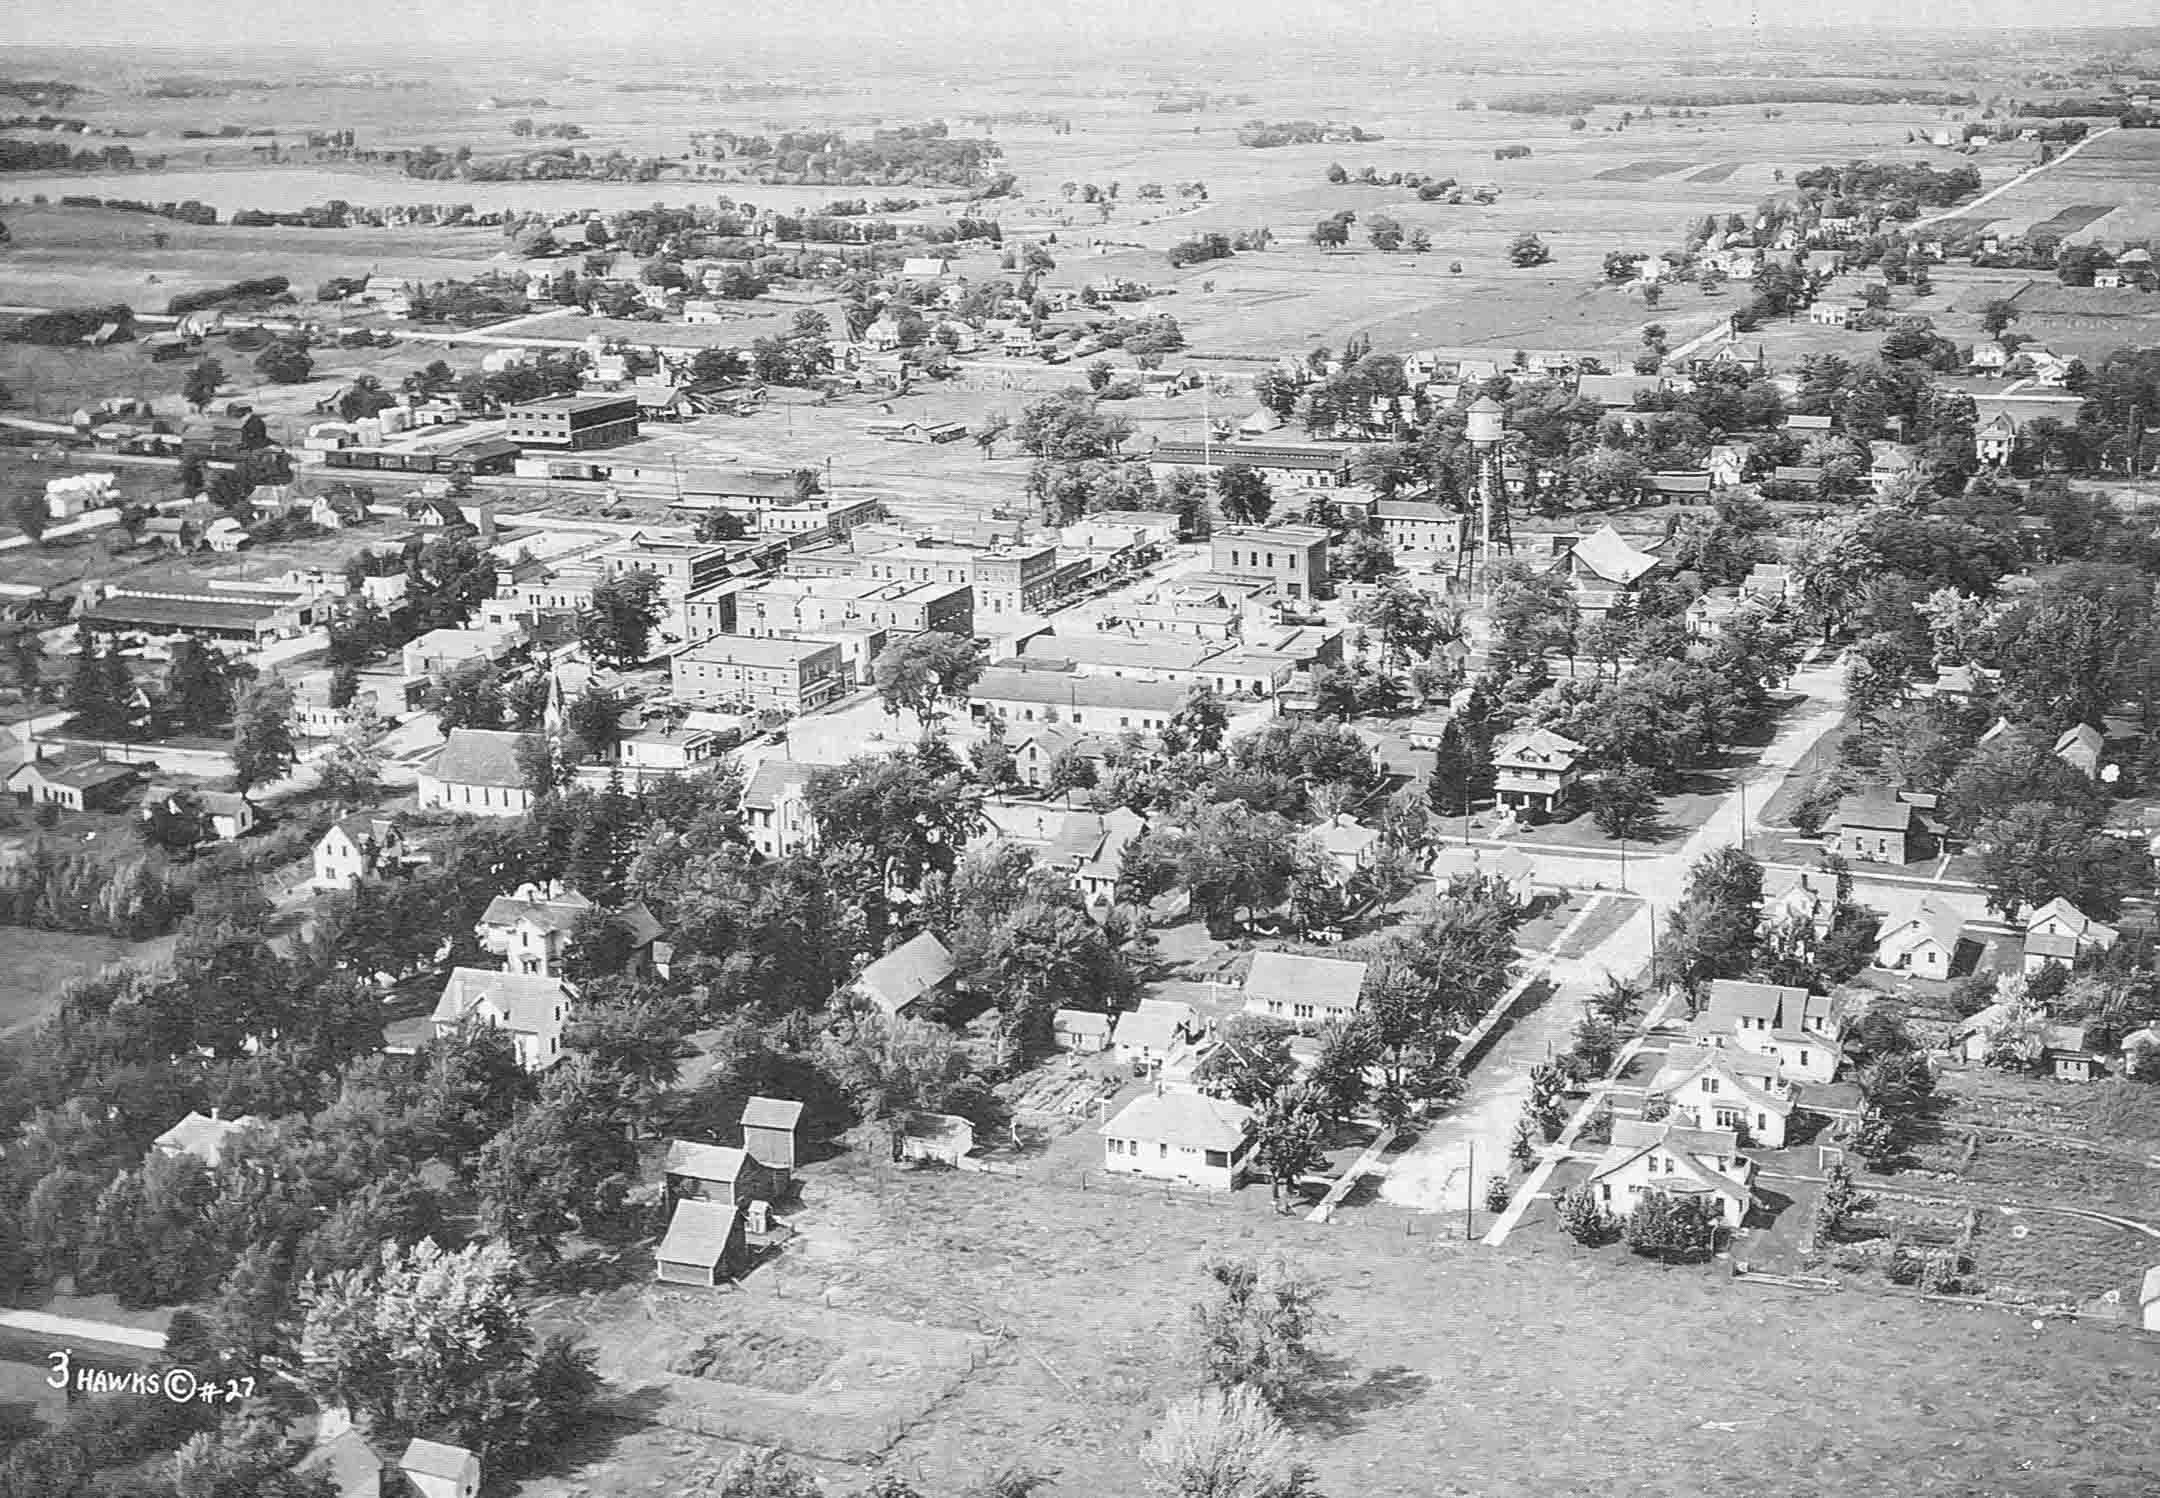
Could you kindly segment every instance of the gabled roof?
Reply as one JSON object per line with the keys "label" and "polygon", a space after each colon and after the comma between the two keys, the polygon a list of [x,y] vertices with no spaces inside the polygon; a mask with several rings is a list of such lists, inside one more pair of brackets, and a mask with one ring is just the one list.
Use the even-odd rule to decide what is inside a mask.
{"label": "gabled roof", "polygon": [[2102,735],[2088,724],[2080,723],[2062,732],[2054,741],[2053,751],[2058,757],[2074,750],[2097,759],[2105,744]]}
{"label": "gabled roof", "polygon": [[2057,959],[2067,962],[2074,962],[2079,950],[2079,942],[2076,936],[2064,933],[2040,932],[2028,932],[2024,942],[2024,956],[2029,957],[2041,957]]}
{"label": "gabled roof", "polygon": [[363,813],[344,817],[333,824],[333,829],[341,833],[357,847],[371,839],[379,847],[393,836],[401,836],[399,827],[394,819]]}
{"label": "gabled roof", "polygon": [[405,1472],[454,1480],[461,1478],[477,1460],[476,1455],[465,1447],[415,1437],[407,1448],[399,1464]]}
{"label": "gabled roof", "polygon": [[1724,1157],[1745,1163],[1738,1151],[1736,1135],[1729,1131],[1691,1129],[1682,1125],[1616,1119],[1612,1126],[1612,1139],[1588,1179],[1593,1182],[1612,1174],[1661,1146],[1680,1168],[1674,1176],[1661,1178],[1656,1189],[1676,1189],[1691,1194],[1709,1191],[1744,1204],[1751,1199],[1747,1189],[1715,1169],[1701,1164],[1699,1156]]}
{"label": "gabled roof", "polygon": [[1053,1022],[1053,1032],[1083,1035],[1098,1035],[1107,1038],[1113,1030],[1115,1022],[1112,1016],[1096,1011],[1066,1008],[1055,1011]]}
{"label": "gabled roof", "polygon": [[2028,932],[2051,919],[2063,925],[2075,940],[2095,942],[2104,946],[2112,945],[2118,935],[2116,928],[2088,917],[2080,909],[2063,897],[2058,896],[2028,913],[2024,923]]}
{"label": "gabled roof", "polygon": [[1172,1000],[1147,999],[1118,1019],[1116,1028],[1117,1042],[1121,1048],[1167,1051],[1181,1035],[1192,1032],[1198,1025],[1197,1013],[1191,1005]]}
{"label": "gabled roof", "polygon": [[1834,827],[1909,832],[1915,823],[1915,808],[1909,803],[1880,793],[1848,795],[1840,799],[1830,824]]}
{"label": "gabled roof", "polygon": [[1195,1094],[1167,1092],[1139,1097],[1097,1129],[1102,1136],[1140,1140],[1155,1140],[1191,1148],[1236,1152],[1251,1134],[1255,1114],[1250,1109],[1229,1100]]}
{"label": "gabled roof", "polygon": [[519,747],[528,741],[541,742],[538,735],[507,731],[460,728],[452,730],[430,765],[428,773],[445,784],[480,786],[502,789],[523,789],[527,783],[518,762]]}
{"label": "gabled roof", "polygon": [[753,1096],[746,1102],[740,1122],[745,1129],[754,1128],[793,1130],[799,1125],[805,1106],[799,1101],[778,1099],[762,1096]]}
{"label": "gabled roof", "polygon": [[2052,1051],[2089,1053],[2087,1045],[2087,1030],[2085,1026],[2060,1023],[2050,1023],[2043,1027],[2042,1041],[2047,1050]]}
{"label": "gabled roof", "polygon": [[714,1266],[725,1256],[739,1217],[739,1209],[732,1205],[687,1198],[677,1201],[665,1236],[654,1256],[662,1262],[683,1263]]}
{"label": "gabled roof", "polygon": [[337,1498],[380,1498],[385,1461],[361,1432],[347,1425],[334,1436],[319,1440],[293,1469],[304,1476],[326,1471]]}
{"label": "gabled roof", "polygon": [[541,1034],[555,1029],[557,1007],[566,1007],[575,992],[561,980],[549,977],[459,966],[453,969],[431,1018],[436,1023],[454,1024],[484,1005],[502,1017],[503,1027],[520,1033]]}
{"label": "gabled roof", "polygon": [[1705,1014],[1718,1024],[1728,1024],[1744,1018],[1764,1021],[1773,1027],[1798,1024],[1808,1005],[1809,991],[1802,987],[1741,980],[1719,979],[1710,984],[1705,1007]]}
{"label": "gabled roof", "polygon": [[1903,933],[1932,940],[1953,954],[1958,946],[1965,922],[1957,911],[1939,905],[1930,897],[1924,899],[1909,917],[1882,932],[1879,942],[1886,942]]}
{"label": "gabled roof", "polygon": [[1246,998],[1317,1004],[1331,1008],[1354,1007],[1359,1001],[1368,969],[1367,963],[1276,951],[1256,952],[1242,988]]}
{"label": "gabled roof", "polygon": [[1642,394],[1657,392],[1663,388],[1664,381],[1657,375],[1613,374],[1594,375],[1586,374],[1577,379],[1577,396],[1598,401],[1600,405],[1610,408],[1631,407]]}
{"label": "gabled roof", "polygon": [[923,932],[868,965],[856,981],[855,986],[887,1014],[898,1014],[952,978],[957,966],[951,952],[934,934]]}
{"label": "gabled roof", "polygon": [[25,761],[15,773],[19,775],[27,772],[49,784],[66,786],[82,790],[89,790],[139,776],[144,767],[106,760],[93,754],[89,756]]}
{"label": "gabled roof", "polygon": [[494,927],[511,927],[523,922],[547,931],[569,934],[580,916],[594,907],[590,900],[573,890],[552,898],[538,899],[501,895],[493,897],[480,920],[479,925]]}
{"label": "gabled roof", "polygon": [[1837,876],[1834,871],[1822,868],[1772,868],[1764,871],[1764,902],[1766,906],[1788,902],[1812,904],[1818,906],[1834,903],[1837,891]]}
{"label": "gabled roof", "polygon": [[806,785],[816,767],[791,760],[767,759],[759,764],[745,785],[741,803],[745,809],[772,810],[783,792],[789,788]]}
{"label": "gabled roof", "polygon": [[208,1116],[196,1111],[192,1111],[176,1124],[158,1136],[153,1142],[155,1147],[166,1153],[191,1155],[212,1166],[218,1164],[231,1136],[239,1130],[258,1124],[262,1120],[250,1115],[228,1120]]}
{"label": "gabled roof", "polygon": [[705,1144],[682,1140],[671,1140],[665,1157],[664,1174],[680,1175],[702,1180],[732,1182],[740,1177],[749,1157],[745,1149]]}
{"label": "gabled roof", "polygon": [[1549,765],[1564,770],[1577,763],[1585,751],[1583,746],[1547,729],[1538,728],[1510,735],[1493,750],[1493,760],[1498,765],[1519,764]]}
{"label": "gabled roof", "polygon": [[1576,562],[1604,581],[1625,586],[1635,582],[1658,565],[1658,559],[1632,545],[1608,523],[1574,544],[1570,554]]}
{"label": "gabled roof", "polygon": [[1666,1095],[1676,1091],[1706,1072],[1714,1072],[1740,1096],[1754,1106],[1784,1116],[1796,1105],[1790,1086],[1781,1082],[1777,1064],[1731,1048],[1711,1045],[1673,1046],[1647,1090],[1653,1095]]}
{"label": "gabled roof", "polygon": [[1381,840],[1381,834],[1375,829],[1365,826],[1347,813],[1341,813],[1322,826],[1315,835],[1323,847],[1331,854],[1355,856]]}

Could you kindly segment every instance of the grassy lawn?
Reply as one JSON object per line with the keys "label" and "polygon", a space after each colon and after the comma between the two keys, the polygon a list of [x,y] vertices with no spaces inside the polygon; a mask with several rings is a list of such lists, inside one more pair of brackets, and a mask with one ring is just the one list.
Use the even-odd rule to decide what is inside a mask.
{"label": "grassy lawn", "polygon": [[69,982],[94,975],[109,964],[125,962],[143,966],[162,962],[171,954],[172,940],[168,937],[146,942],[130,942],[108,936],[39,930],[17,926],[0,926],[0,969],[17,976],[0,985],[0,1034],[38,1019]]}
{"label": "grassy lawn", "polygon": [[1791,826],[1794,805],[1812,790],[1815,782],[1838,765],[1845,725],[1842,720],[1825,731],[1796,762],[1780,786],[1754,819],[1764,828],[1785,828]]}
{"label": "grassy lawn", "polygon": [[[1803,1316],[1775,1293],[1734,1284],[1715,1269],[1661,1269],[1613,1248],[1593,1252],[1531,1233],[1522,1251],[1495,1252],[1354,1222],[1321,1228],[1156,1193],[1082,1192],[948,1173],[882,1174],[838,1161],[806,1173],[799,1237],[736,1296],[668,1296],[667,1337],[701,1336],[746,1319],[743,1308],[775,1294],[821,1323],[797,1331],[831,1341],[833,1324],[810,1308],[876,1318],[992,1335],[986,1363],[959,1379],[928,1424],[905,1423],[884,1463],[936,1483],[1015,1460],[1054,1467],[1061,1492],[1134,1493],[1142,1484],[1136,1453],[1170,1397],[1191,1382],[1179,1343],[1206,1253],[1290,1250],[1329,1290],[1328,1346],[1340,1362],[1295,1422],[1325,1492],[1495,1498],[1595,1490],[1650,1494],[1761,1490],[1762,1472],[1805,1471],[1817,1491],[1842,1493],[2138,1492],[2160,1456],[2160,1428],[2119,1420],[2119,1402],[2090,1375],[2095,1362],[2160,1374],[2160,1349],[2078,1325],[2033,1332],[2020,1323],[1854,1294],[1811,1300]],[[604,1459],[608,1491],[632,1491],[725,1458],[725,1443],[627,1431]],[[604,1300],[574,1308],[582,1329],[612,1347],[650,1313]],[[1767,1360],[1789,1371],[1774,1412],[1749,1393]],[[553,1497],[602,1478],[597,1464],[527,1490]],[[811,1446],[822,1407],[814,1391],[795,1439]],[[1614,1487],[1613,1473],[1688,1473],[1684,1483],[1645,1479]],[[2038,1486],[2003,1488],[2011,1470],[2047,1473]],[[2112,1437],[2096,1443],[2079,1432],[2104,1418]]]}

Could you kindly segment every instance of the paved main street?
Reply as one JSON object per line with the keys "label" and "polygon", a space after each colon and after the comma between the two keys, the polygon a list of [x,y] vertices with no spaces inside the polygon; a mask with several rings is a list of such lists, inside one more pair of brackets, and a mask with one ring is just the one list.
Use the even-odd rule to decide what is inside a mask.
{"label": "paved main street", "polygon": [[[1461,1210],[1467,1190],[1481,1200],[1476,1178],[1502,1168],[1529,1086],[1530,1068],[1565,1047],[1580,1010],[1580,1001],[1611,975],[1639,974],[1648,968],[1656,923],[1666,918],[1683,893],[1688,867],[1705,853],[1740,842],[1745,815],[1747,827],[1817,740],[1841,718],[1845,704],[1842,660],[1832,659],[1795,673],[1788,686],[1806,699],[1786,712],[1758,759],[1693,835],[1671,853],[1628,859],[1628,888],[1641,897],[1629,918],[1588,953],[1551,963],[1552,995],[1535,1012],[1518,1018],[1511,1031],[1473,1071],[1464,1100],[1433,1122],[1417,1143],[1389,1164],[1380,1192],[1382,1200],[1426,1211]],[[1616,860],[1551,854],[1525,845],[1544,881],[1576,887],[1618,887],[1619,871]]]}

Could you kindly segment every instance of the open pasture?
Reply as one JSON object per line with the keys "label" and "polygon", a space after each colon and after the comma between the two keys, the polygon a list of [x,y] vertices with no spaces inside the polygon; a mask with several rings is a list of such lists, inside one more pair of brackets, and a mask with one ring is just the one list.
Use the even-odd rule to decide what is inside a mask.
{"label": "open pasture", "polygon": [[[2137,1494],[2160,1457],[2160,1432],[2119,1418],[2121,1397],[2090,1375],[2103,1362],[2134,1378],[2160,1373],[2160,1349],[2101,1329],[2055,1324],[2041,1332],[1994,1312],[1948,1310],[1856,1293],[1792,1301],[1783,1292],[1735,1284],[1714,1270],[1662,1270],[1615,1247],[1593,1252],[1567,1245],[1495,1253],[1347,1218],[1323,1229],[1155,1192],[1083,1192],[983,1175],[886,1172],[845,1161],[807,1173],[799,1237],[740,1294],[671,1309],[667,1333],[770,1322],[769,1306],[796,1332],[834,1339],[827,1315],[924,1325],[888,1350],[987,1336],[986,1361],[948,1386],[934,1423],[906,1425],[882,1465],[948,1486],[1014,1460],[1053,1465],[1061,1492],[1140,1492],[1138,1451],[1172,1391],[1189,1386],[1183,1339],[1205,1255],[1290,1249],[1330,1293],[1325,1343],[1335,1361],[1292,1419],[1322,1489],[1394,1498],[1759,1490],[1763,1471],[1804,1471],[1815,1490],[1841,1493]],[[1705,1404],[1703,1390],[1747,1386],[1767,1361],[1787,1368],[1838,1367],[1840,1377],[1787,1379],[1778,1413],[1764,1420],[1743,1399]],[[655,1323],[607,1303],[576,1306],[586,1336],[626,1350]],[[2087,1439],[2086,1420],[2107,1421],[2110,1440]],[[750,1393],[729,1396],[738,1411],[762,1404]],[[1687,1473],[1678,1488],[1652,1474]]]}

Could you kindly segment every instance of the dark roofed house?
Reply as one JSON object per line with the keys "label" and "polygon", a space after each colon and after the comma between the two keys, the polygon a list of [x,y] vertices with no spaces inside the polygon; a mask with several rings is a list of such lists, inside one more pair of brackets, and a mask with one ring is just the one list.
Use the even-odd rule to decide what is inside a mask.
{"label": "dark roofed house", "polygon": [[120,810],[153,765],[120,764],[91,753],[22,762],[7,778],[7,788],[28,804],[54,804],[73,811]]}
{"label": "dark roofed house", "polygon": [[667,1283],[713,1288],[724,1278],[732,1278],[746,1265],[748,1256],[742,1211],[733,1205],[687,1198],[675,1201],[668,1229],[655,1254],[655,1278]]}
{"label": "dark roofed house", "polygon": [[957,970],[951,951],[934,935],[925,931],[869,964],[855,982],[854,989],[889,1016],[904,1013],[922,1000],[947,988]]}
{"label": "dark roofed house", "polygon": [[2088,1044],[2086,1027],[2078,1025],[2053,1023],[2046,1026],[2043,1036],[2042,1067],[2057,1080],[2092,1081],[2105,1074],[2106,1066],[2105,1058]]}
{"label": "dark roofed house", "polygon": [[237,460],[249,452],[270,446],[266,423],[260,414],[248,412],[240,415],[201,415],[189,418],[183,425],[181,433],[182,451],[185,456],[224,461]]}
{"label": "dark roofed house", "polygon": [[1900,864],[1909,862],[1921,852],[1918,844],[1925,831],[1917,810],[1911,803],[1879,793],[1850,795],[1842,798],[1824,830],[1826,850],[1849,861]]}

